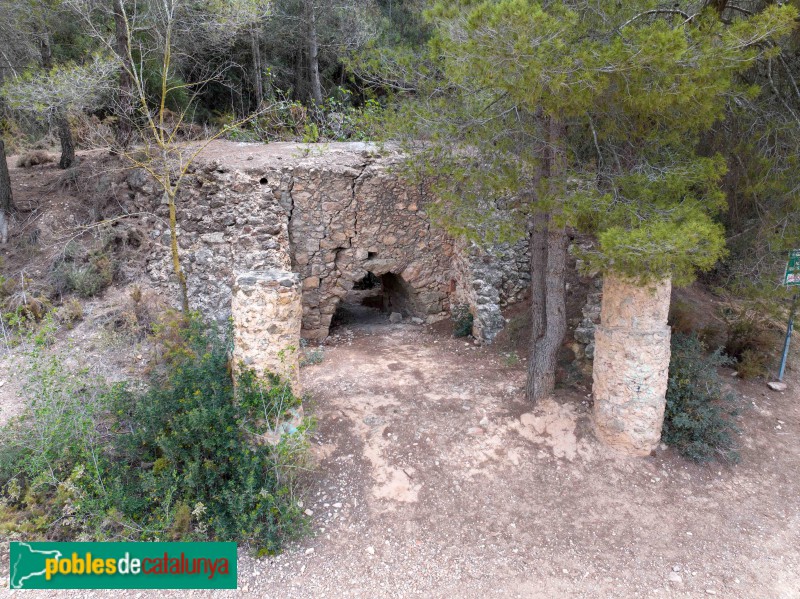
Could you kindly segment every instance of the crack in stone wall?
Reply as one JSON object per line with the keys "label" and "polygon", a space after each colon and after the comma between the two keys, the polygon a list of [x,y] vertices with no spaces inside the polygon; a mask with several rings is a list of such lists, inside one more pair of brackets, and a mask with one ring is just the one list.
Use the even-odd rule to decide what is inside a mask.
{"label": "crack in stone wall", "polygon": [[[242,297],[269,297],[264,283],[256,274],[268,272],[280,281],[284,273],[296,273],[302,297],[302,336],[314,340],[324,339],[337,306],[367,273],[396,276],[411,299],[404,307],[407,315],[430,323],[448,317],[452,303],[467,303],[475,317],[475,336],[489,343],[504,325],[500,308],[519,299],[529,282],[527,242],[484,250],[455,241],[431,223],[425,209],[427,199],[420,189],[401,180],[392,170],[402,158],[398,153],[366,144],[274,144],[262,145],[215,142],[201,157],[178,197],[179,239],[192,308],[220,320],[230,317],[236,278],[246,272],[245,281],[257,281],[260,291]],[[147,272],[153,282],[178,296],[169,256],[169,233],[166,226],[167,206],[161,204],[154,185],[138,170],[127,177],[134,210],[151,211],[158,217],[151,225],[155,251],[148,257]],[[282,338],[284,331],[277,330],[274,338]]]}

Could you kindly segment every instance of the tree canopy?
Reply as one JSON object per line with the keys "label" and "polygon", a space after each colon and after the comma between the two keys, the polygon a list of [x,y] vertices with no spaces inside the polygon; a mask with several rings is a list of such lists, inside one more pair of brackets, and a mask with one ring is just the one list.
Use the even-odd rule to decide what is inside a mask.
{"label": "tree canopy", "polygon": [[[443,183],[436,189],[447,198],[438,208],[443,221],[458,233],[476,231],[482,239],[522,232],[522,219],[503,219],[491,212],[492,198],[508,197],[520,213],[556,207],[564,222],[597,235],[598,249],[588,257],[594,266],[637,277],[672,277],[678,282],[689,282],[697,270],[709,270],[725,252],[724,229],[715,219],[725,207],[725,195],[720,187],[726,168],[723,155],[701,155],[700,136],[725,116],[730,102],[751,100],[759,91],[736,78],[759,61],[775,55],[774,43],[792,32],[798,12],[790,6],[771,6],[755,15],[723,22],[713,10],[659,9],[654,2],[600,3],[596,4],[505,0],[435,4],[428,14],[436,32],[416,83],[416,100],[404,108],[403,119],[416,123],[407,136],[417,140],[427,132],[429,167],[425,173]],[[563,123],[568,167],[557,185],[541,186],[541,164],[550,140],[543,125],[547,118]]]}

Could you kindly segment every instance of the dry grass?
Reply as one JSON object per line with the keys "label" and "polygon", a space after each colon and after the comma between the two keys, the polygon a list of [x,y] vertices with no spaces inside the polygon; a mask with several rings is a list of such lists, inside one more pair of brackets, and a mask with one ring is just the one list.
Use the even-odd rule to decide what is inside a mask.
{"label": "dry grass", "polygon": [[16,165],[19,168],[30,168],[34,166],[50,163],[55,161],[55,157],[51,154],[42,150],[32,150],[21,155],[17,158]]}

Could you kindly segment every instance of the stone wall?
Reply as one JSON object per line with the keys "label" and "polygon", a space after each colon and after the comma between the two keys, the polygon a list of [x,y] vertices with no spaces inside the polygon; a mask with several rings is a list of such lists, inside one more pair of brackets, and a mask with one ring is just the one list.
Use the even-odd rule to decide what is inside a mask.
{"label": "stone wall", "polygon": [[[395,151],[365,144],[241,144],[222,142],[211,145],[198,161],[179,197],[179,243],[187,276],[191,308],[219,319],[234,318],[236,358],[257,369],[276,371],[296,379],[296,355],[281,357],[279,351],[299,346],[300,336],[317,342],[326,338],[336,309],[361,279],[381,280],[382,306],[421,322],[433,322],[448,317],[452,304],[467,304],[474,317],[474,336],[490,343],[505,324],[500,308],[521,298],[529,284],[529,255],[526,242],[486,249],[451,238],[431,224],[425,210],[429,197],[394,174],[401,157]],[[607,443],[635,454],[647,454],[659,442],[668,372],[670,331],[666,323],[670,293],[668,280],[647,290],[611,276],[604,278],[600,324],[596,327],[598,293],[590,293],[576,336],[590,358],[594,339],[594,413],[597,436]],[[177,300],[178,294],[170,260],[167,209],[151,181],[140,171],[132,171],[126,180],[129,211],[146,214],[141,219],[152,237],[147,266],[149,277]]]}
{"label": "stone wall", "polygon": [[[591,292],[587,294],[586,301],[581,311],[582,317],[573,334],[575,341],[579,343],[582,348],[582,356],[588,360],[593,360],[595,351],[595,330],[600,323],[602,299],[602,292]],[[602,283],[598,278],[597,283]]]}
{"label": "stone wall", "polygon": [[449,310],[449,292],[452,280],[458,275],[453,268],[453,243],[443,232],[431,226],[424,211],[423,198],[419,192],[390,173],[395,157],[372,161],[363,157],[350,163],[323,167],[315,164],[299,166],[292,171],[286,185],[292,212],[289,223],[293,268],[304,280],[303,338],[319,340],[327,336],[331,319],[338,305],[358,281],[370,273],[377,276],[393,274],[401,280],[408,299],[396,306],[396,311],[431,322],[445,318]]}
{"label": "stone wall", "polygon": [[527,238],[514,244],[503,243],[489,248],[482,248],[475,244],[462,241],[457,242],[454,258],[454,268],[461,274],[456,280],[453,303],[469,306],[474,318],[473,335],[477,338],[490,343],[506,325],[500,309],[521,299],[530,285],[530,254]]}
{"label": "stone wall", "polygon": [[302,294],[298,274],[276,270],[264,270],[237,275],[233,288],[231,310],[233,321],[237,324],[234,328],[234,362],[254,370],[260,375],[271,373],[277,374],[290,382],[295,394],[301,395],[299,376],[299,350],[298,343],[302,313]]}
{"label": "stone wall", "polygon": [[[265,189],[256,179],[240,171],[223,167],[216,161],[208,161],[194,171],[177,200],[179,207],[178,235],[183,267],[186,273],[191,308],[221,321],[230,317],[233,285],[238,273],[274,269],[291,272],[291,261],[289,253],[288,215],[269,189]],[[142,171],[132,171],[127,182],[133,196],[134,210],[153,213],[142,218],[152,240],[152,248],[147,257],[147,273],[156,285],[168,291],[170,297],[178,298],[178,290],[171,264],[169,249],[168,209]]]}
{"label": "stone wall", "polygon": [[[393,173],[401,158],[395,151],[359,142],[311,145],[280,143],[267,145],[215,142],[202,154],[179,194],[179,242],[188,282],[191,308],[220,320],[230,317],[236,278],[266,272],[296,272],[302,294],[302,336],[311,340],[324,340],[337,307],[356,282],[369,273],[392,281],[397,294],[390,309],[429,323],[448,317],[451,303],[467,303],[475,317],[475,336],[489,343],[504,324],[499,308],[517,300],[529,283],[526,244],[499,246],[488,251],[456,243],[430,222],[425,211],[425,195]],[[178,297],[169,255],[167,207],[143,171],[133,170],[127,178],[131,210],[153,213],[142,218],[151,235],[153,248],[148,257],[147,271],[154,283]]]}

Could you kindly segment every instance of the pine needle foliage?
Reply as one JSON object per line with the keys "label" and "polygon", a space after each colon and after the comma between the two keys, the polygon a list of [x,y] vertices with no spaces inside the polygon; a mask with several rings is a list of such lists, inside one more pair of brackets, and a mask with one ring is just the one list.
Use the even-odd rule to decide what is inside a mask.
{"label": "pine needle foliage", "polygon": [[[386,80],[401,79],[416,91],[400,109],[397,124],[416,145],[408,171],[432,187],[438,198],[429,213],[454,234],[489,243],[525,236],[527,216],[538,211],[548,212],[555,221],[597,235],[599,244],[582,258],[592,270],[610,271],[642,282],[670,278],[678,285],[690,283],[698,271],[708,271],[726,253],[723,227],[717,221],[726,204],[720,187],[727,168],[723,157],[697,153],[700,136],[725,115],[729,104],[754,98],[759,88],[737,83],[736,76],[774,52],[772,41],[788,36],[795,27],[796,7],[775,4],[756,14],[722,21],[712,8],[697,8],[696,3],[680,2],[669,8],[653,1],[583,3],[530,0],[440,0],[426,13],[433,31],[428,57],[418,60],[415,72],[396,61]],[[541,170],[544,158],[552,148],[546,122],[563,123],[568,167],[555,177]]]}

